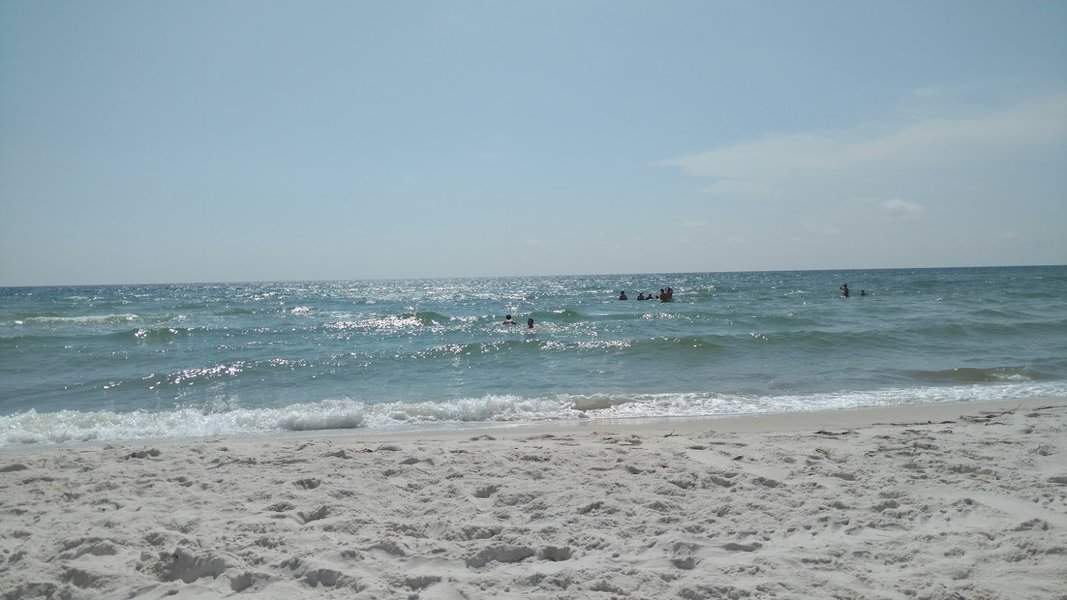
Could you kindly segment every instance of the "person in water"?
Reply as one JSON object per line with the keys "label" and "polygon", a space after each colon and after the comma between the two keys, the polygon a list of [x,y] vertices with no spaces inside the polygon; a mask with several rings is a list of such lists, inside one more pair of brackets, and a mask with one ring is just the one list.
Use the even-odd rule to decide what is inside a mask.
{"label": "person in water", "polygon": [[515,323],[510,314],[507,314],[504,321],[501,323],[504,325],[514,325]]}
{"label": "person in water", "polygon": [[639,293],[639,294],[637,298],[638,301],[642,301],[646,299],[643,293]]}
{"label": "person in water", "polygon": [[528,329],[533,329],[534,327],[534,319],[532,318],[528,318],[527,323]]}
{"label": "person in water", "polygon": [[866,296],[868,295],[865,290],[866,289],[861,289],[860,296]]}
{"label": "person in water", "polygon": [[618,300],[628,300],[625,290],[622,290],[620,293]]}
{"label": "person in water", "polygon": [[839,288],[841,293],[842,297],[848,298],[850,296],[850,292],[847,283],[845,283]]}

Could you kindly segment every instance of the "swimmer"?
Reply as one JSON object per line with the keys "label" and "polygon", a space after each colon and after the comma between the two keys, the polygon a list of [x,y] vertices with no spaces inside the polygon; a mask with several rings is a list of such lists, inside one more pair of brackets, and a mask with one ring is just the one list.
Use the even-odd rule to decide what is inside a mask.
{"label": "swimmer", "polygon": [[847,283],[846,283],[839,287],[842,297],[847,298],[850,296],[850,292]]}
{"label": "swimmer", "polygon": [[638,301],[642,301],[646,299],[643,293],[639,293],[639,294],[637,298]]}
{"label": "swimmer", "polygon": [[623,289],[620,293],[618,300],[622,301],[627,300],[628,300],[628,298],[625,291]]}
{"label": "swimmer", "polygon": [[514,325],[515,323],[510,314],[507,314],[504,321],[501,323],[504,325]]}
{"label": "swimmer", "polygon": [[534,327],[534,319],[532,318],[528,318],[527,323],[528,329],[533,329]]}

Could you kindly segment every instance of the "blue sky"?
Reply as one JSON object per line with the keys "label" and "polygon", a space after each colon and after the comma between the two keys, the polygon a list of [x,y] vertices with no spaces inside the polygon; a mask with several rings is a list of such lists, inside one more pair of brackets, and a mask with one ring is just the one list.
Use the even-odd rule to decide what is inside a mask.
{"label": "blue sky", "polygon": [[578,273],[1067,263],[1067,2],[552,2],[544,3],[456,2],[12,2],[0,3],[0,285]]}

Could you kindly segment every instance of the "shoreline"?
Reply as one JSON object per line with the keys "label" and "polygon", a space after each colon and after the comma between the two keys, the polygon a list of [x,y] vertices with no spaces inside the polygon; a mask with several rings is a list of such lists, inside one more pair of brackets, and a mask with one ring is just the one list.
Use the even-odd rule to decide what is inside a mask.
{"label": "shoreline", "polygon": [[0,453],[0,587],[6,598],[193,598],[219,597],[450,600],[479,598],[698,599],[835,597],[924,600],[1025,598],[1062,600],[1067,584],[1067,464],[1067,402],[1024,401],[912,406],[679,421],[617,422],[425,432],[316,432],[23,449]]}
{"label": "shoreline", "polygon": [[885,406],[868,406],[800,411],[694,416],[662,417],[587,418],[574,421],[549,421],[518,423],[509,426],[496,423],[479,424],[453,429],[411,429],[390,431],[358,430],[287,431],[282,435],[298,437],[314,437],[315,433],[327,432],[329,436],[350,436],[371,439],[447,439],[463,437],[475,433],[507,435],[531,435],[544,433],[607,432],[687,434],[711,430],[722,433],[776,433],[799,432],[827,427],[861,428],[880,424],[884,421],[904,421],[943,420],[974,412],[1032,408],[1050,405],[1067,406],[1067,399],[1051,397],[1010,400],[985,400],[969,402],[922,403]]}
{"label": "shoreline", "polygon": [[348,428],[267,431],[152,438],[100,439],[80,441],[11,444],[0,447],[0,458],[21,453],[59,449],[101,448],[105,446],[176,445],[225,440],[252,442],[268,439],[344,439],[379,441],[394,440],[454,440],[478,434],[509,436],[592,431],[645,432],[650,434],[672,432],[683,433],[710,430],[726,433],[752,433],[797,432],[825,427],[857,428],[875,425],[882,421],[915,421],[948,419],[970,411],[999,410],[1067,403],[1067,398],[1039,397],[1010,400],[981,400],[962,402],[939,402],[775,412],[694,416],[616,417],[592,417],[573,420],[556,420],[509,422],[424,423],[408,428],[401,427],[388,429]]}

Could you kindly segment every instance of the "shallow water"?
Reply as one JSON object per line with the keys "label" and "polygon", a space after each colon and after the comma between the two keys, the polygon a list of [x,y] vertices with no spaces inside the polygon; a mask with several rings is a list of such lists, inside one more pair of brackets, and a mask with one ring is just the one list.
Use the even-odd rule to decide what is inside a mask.
{"label": "shallow water", "polygon": [[[298,429],[405,426],[409,424],[580,418],[584,416],[667,416],[742,413],[941,401],[1067,395],[1067,267],[776,272],[370,281],[25,288],[0,288],[0,443],[158,437]],[[637,293],[671,285],[674,302],[636,301]],[[843,300],[836,290],[847,281],[853,297]],[[508,327],[500,323],[508,312],[521,324]],[[614,299],[625,288],[631,300]]]}

